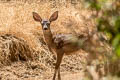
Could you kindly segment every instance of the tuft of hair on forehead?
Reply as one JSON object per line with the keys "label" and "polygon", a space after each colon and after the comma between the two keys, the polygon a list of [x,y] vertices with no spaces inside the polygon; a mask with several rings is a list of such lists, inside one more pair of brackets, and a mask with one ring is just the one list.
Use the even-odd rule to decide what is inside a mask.
{"label": "tuft of hair on forehead", "polygon": [[50,21],[46,19],[43,19],[41,23],[50,23]]}

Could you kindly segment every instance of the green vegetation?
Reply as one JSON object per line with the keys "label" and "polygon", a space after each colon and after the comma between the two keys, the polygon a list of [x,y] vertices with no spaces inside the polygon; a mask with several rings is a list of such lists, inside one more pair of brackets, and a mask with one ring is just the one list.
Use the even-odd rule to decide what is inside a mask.
{"label": "green vegetation", "polygon": [[88,5],[84,5],[90,8],[95,11],[96,11],[95,19],[97,23],[97,27],[99,31],[101,31],[105,32],[109,39],[109,43],[114,47],[114,50],[118,57],[120,57],[120,1],[118,0],[85,0],[85,3]]}

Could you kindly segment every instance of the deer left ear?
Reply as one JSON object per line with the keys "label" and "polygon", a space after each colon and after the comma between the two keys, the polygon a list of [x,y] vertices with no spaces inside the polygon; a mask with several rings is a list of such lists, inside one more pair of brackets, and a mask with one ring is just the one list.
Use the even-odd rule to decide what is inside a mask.
{"label": "deer left ear", "polygon": [[41,22],[42,20],[42,19],[39,15],[38,13],[34,12],[33,13],[33,19],[38,22]]}
{"label": "deer left ear", "polygon": [[58,17],[58,11],[54,12],[51,16],[49,20],[50,22],[55,21]]}

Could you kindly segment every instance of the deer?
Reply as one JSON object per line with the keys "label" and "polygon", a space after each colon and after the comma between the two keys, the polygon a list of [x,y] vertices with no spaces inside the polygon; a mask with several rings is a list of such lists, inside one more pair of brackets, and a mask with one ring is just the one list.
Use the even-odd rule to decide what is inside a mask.
{"label": "deer", "polygon": [[38,13],[34,12],[32,12],[33,16],[33,19],[41,24],[43,33],[43,37],[49,49],[49,50],[52,54],[56,54],[56,59],[57,57],[56,61],[57,60],[55,65],[55,69],[54,73],[53,78],[52,80],[56,80],[56,76],[58,72],[58,80],[61,80],[60,67],[60,65],[62,61],[64,55],[70,55],[75,54],[73,53],[79,50],[82,49],[88,52],[95,53],[96,53],[91,46],[92,45],[96,46],[101,44],[98,43],[98,42],[97,38],[95,42],[94,40],[93,42],[92,37],[95,37],[92,35],[93,36],[89,35],[88,37],[81,35],[78,36],[74,34],[61,34],[53,35],[53,33],[51,31],[51,26],[50,26],[52,22],[56,21],[58,17],[58,11],[55,11],[50,17],[49,19],[42,19]]}

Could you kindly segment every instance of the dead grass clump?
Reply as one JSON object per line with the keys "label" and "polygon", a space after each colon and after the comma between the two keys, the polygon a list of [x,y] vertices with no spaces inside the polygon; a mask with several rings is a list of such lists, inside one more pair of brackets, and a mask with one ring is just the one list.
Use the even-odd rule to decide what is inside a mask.
{"label": "dead grass clump", "polygon": [[12,61],[24,60],[28,60],[32,59],[32,58],[33,54],[32,56],[33,51],[32,50],[29,46],[30,45],[27,45],[25,41],[17,37],[10,34],[6,34],[4,35],[0,35],[0,63],[3,64],[8,64]]}

